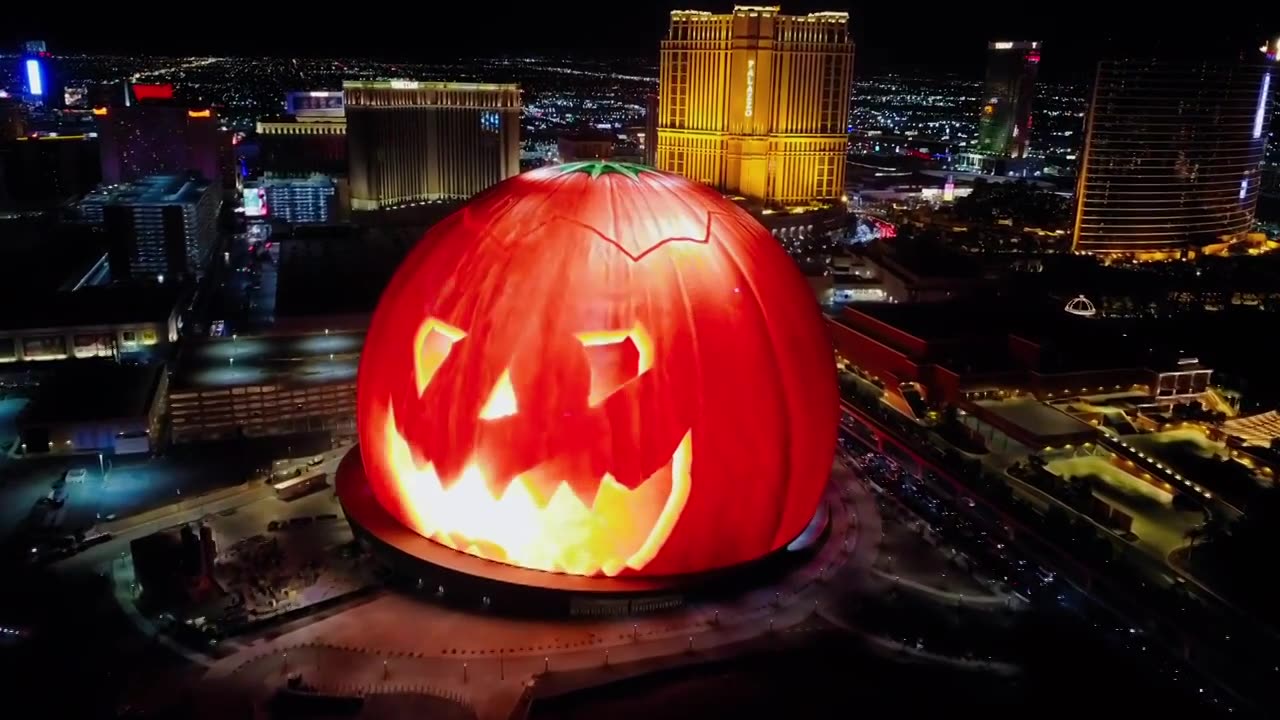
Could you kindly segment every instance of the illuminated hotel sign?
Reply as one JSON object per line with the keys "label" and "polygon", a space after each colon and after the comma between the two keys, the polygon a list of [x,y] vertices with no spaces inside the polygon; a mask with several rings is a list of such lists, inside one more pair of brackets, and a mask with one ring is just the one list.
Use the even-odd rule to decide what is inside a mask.
{"label": "illuminated hotel sign", "polygon": [[174,92],[172,84],[133,84],[131,88],[132,90],[133,99],[137,101],[154,100],[171,100],[174,96]]}
{"label": "illuminated hotel sign", "polygon": [[1014,44],[1013,42],[997,42],[992,44],[992,48],[998,50],[1003,50],[1012,49]]}
{"label": "illuminated hotel sign", "polygon": [[746,84],[745,116],[749,118],[753,113],[754,88],[755,80],[755,67],[756,61],[753,59],[747,59]]}
{"label": "illuminated hotel sign", "polygon": [[393,80],[389,82],[393,89],[418,89],[420,84],[416,81],[404,80]]}
{"label": "illuminated hotel sign", "polygon": [[25,60],[25,66],[28,83],[28,90],[30,95],[35,96],[44,96],[43,72],[39,60],[33,58]]}
{"label": "illuminated hotel sign", "polygon": [[341,118],[345,117],[344,104],[344,95],[342,91],[299,91],[286,94],[286,107],[289,114],[307,118]]}

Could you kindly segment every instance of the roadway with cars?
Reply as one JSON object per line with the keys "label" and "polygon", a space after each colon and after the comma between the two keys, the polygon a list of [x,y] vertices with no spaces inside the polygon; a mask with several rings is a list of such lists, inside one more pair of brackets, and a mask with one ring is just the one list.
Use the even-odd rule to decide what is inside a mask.
{"label": "roadway with cars", "polygon": [[[1198,625],[1205,613],[1175,615],[1153,600],[1151,596],[1170,592],[1133,577],[1132,570],[1115,562],[1094,568],[1042,536],[1039,515],[1010,506],[1006,498],[989,498],[990,489],[961,481],[941,466],[948,461],[942,452],[922,438],[923,427],[908,428],[903,418],[896,433],[889,412],[844,402],[843,443],[858,443],[879,450],[865,435],[866,431],[852,432],[846,424],[857,422],[920,467],[920,482],[902,486],[907,496],[927,492],[935,501],[986,529],[990,538],[1003,537],[1030,561],[1054,574],[1053,589],[1061,603],[1088,615],[1098,628],[1114,628],[1108,635],[1129,652],[1137,651],[1145,663],[1156,661],[1149,649],[1153,640],[1165,647],[1172,677],[1180,676],[1176,667],[1185,659],[1206,680],[1204,694],[1221,704],[1264,706],[1273,690],[1261,665],[1248,660],[1267,656],[1270,650],[1252,646],[1257,636],[1244,639],[1229,632],[1222,634],[1231,648],[1208,642],[1205,625]],[[1221,633],[1219,622],[1207,627]],[[932,502],[922,504],[927,510]]]}

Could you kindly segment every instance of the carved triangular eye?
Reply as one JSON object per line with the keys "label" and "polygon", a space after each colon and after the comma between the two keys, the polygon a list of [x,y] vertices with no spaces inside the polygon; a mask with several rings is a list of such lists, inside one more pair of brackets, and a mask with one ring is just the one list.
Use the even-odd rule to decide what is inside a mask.
{"label": "carved triangular eye", "polygon": [[638,324],[630,330],[579,333],[575,336],[583,343],[591,370],[591,386],[588,404],[596,407],[625,384],[651,369],[653,362],[653,345],[650,337],[643,327]]}
{"label": "carved triangular eye", "polygon": [[518,405],[514,389],[511,382],[509,371],[504,371],[497,381],[479,415],[479,419],[486,420],[492,420],[516,414],[518,410]]}
{"label": "carved triangular eye", "polygon": [[467,336],[465,332],[434,317],[428,317],[422,324],[416,334],[414,345],[415,379],[418,395],[421,396],[435,374],[443,364],[454,344]]}

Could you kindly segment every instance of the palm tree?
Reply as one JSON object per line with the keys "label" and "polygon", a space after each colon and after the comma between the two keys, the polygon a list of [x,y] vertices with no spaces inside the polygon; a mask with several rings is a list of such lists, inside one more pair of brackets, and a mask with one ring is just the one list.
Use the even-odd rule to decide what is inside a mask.
{"label": "palm tree", "polygon": [[1208,535],[1206,524],[1201,524],[1188,528],[1184,533],[1184,537],[1187,541],[1187,551],[1185,559],[1185,565],[1188,570],[1191,568],[1192,562],[1193,552],[1197,544],[1204,542]]}
{"label": "palm tree", "polygon": [[1188,528],[1184,533],[1184,537],[1187,541],[1188,547],[1188,558],[1190,555],[1190,550],[1199,543],[1205,540],[1208,534],[1206,524],[1201,524]]}
{"label": "palm tree", "polygon": [[1221,513],[1209,511],[1204,523],[1187,529],[1183,535],[1188,542],[1188,551],[1187,560],[1189,565],[1191,558],[1191,553],[1196,545],[1220,540],[1230,534],[1230,523]]}

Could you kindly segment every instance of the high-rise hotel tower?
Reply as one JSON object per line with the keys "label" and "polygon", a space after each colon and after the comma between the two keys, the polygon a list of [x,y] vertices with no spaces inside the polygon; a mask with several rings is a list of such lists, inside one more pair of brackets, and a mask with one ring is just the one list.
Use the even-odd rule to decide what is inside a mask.
{"label": "high-rise hotel tower", "polygon": [[1240,238],[1252,228],[1258,203],[1264,157],[1273,106],[1275,62],[1261,59],[1253,62],[1227,61],[1143,60],[1101,61],[1088,113],[1086,138],[1077,191],[1077,208],[1073,244],[1074,250],[1139,255],[1188,251],[1207,244]]}
{"label": "high-rise hotel tower", "polygon": [[521,106],[519,87],[509,84],[452,83],[394,80],[370,82],[344,82],[344,91],[352,210],[375,210],[427,201],[465,199],[519,172],[519,123]]}
{"label": "high-rise hotel tower", "polygon": [[720,191],[772,206],[795,206],[840,198],[844,185],[853,47],[849,33],[847,12],[822,12],[799,16],[780,15],[778,6],[735,6],[731,14],[719,14],[697,11],[672,11],[668,37],[661,44],[657,156],[658,167],[716,187]]}
{"label": "high-rise hotel tower", "polygon": [[980,113],[978,147],[979,152],[1001,157],[1019,158],[1026,157],[1031,134],[1031,111],[1036,75],[1040,60],[1040,42],[997,41],[988,43],[988,62],[986,75],[984,104]]}

